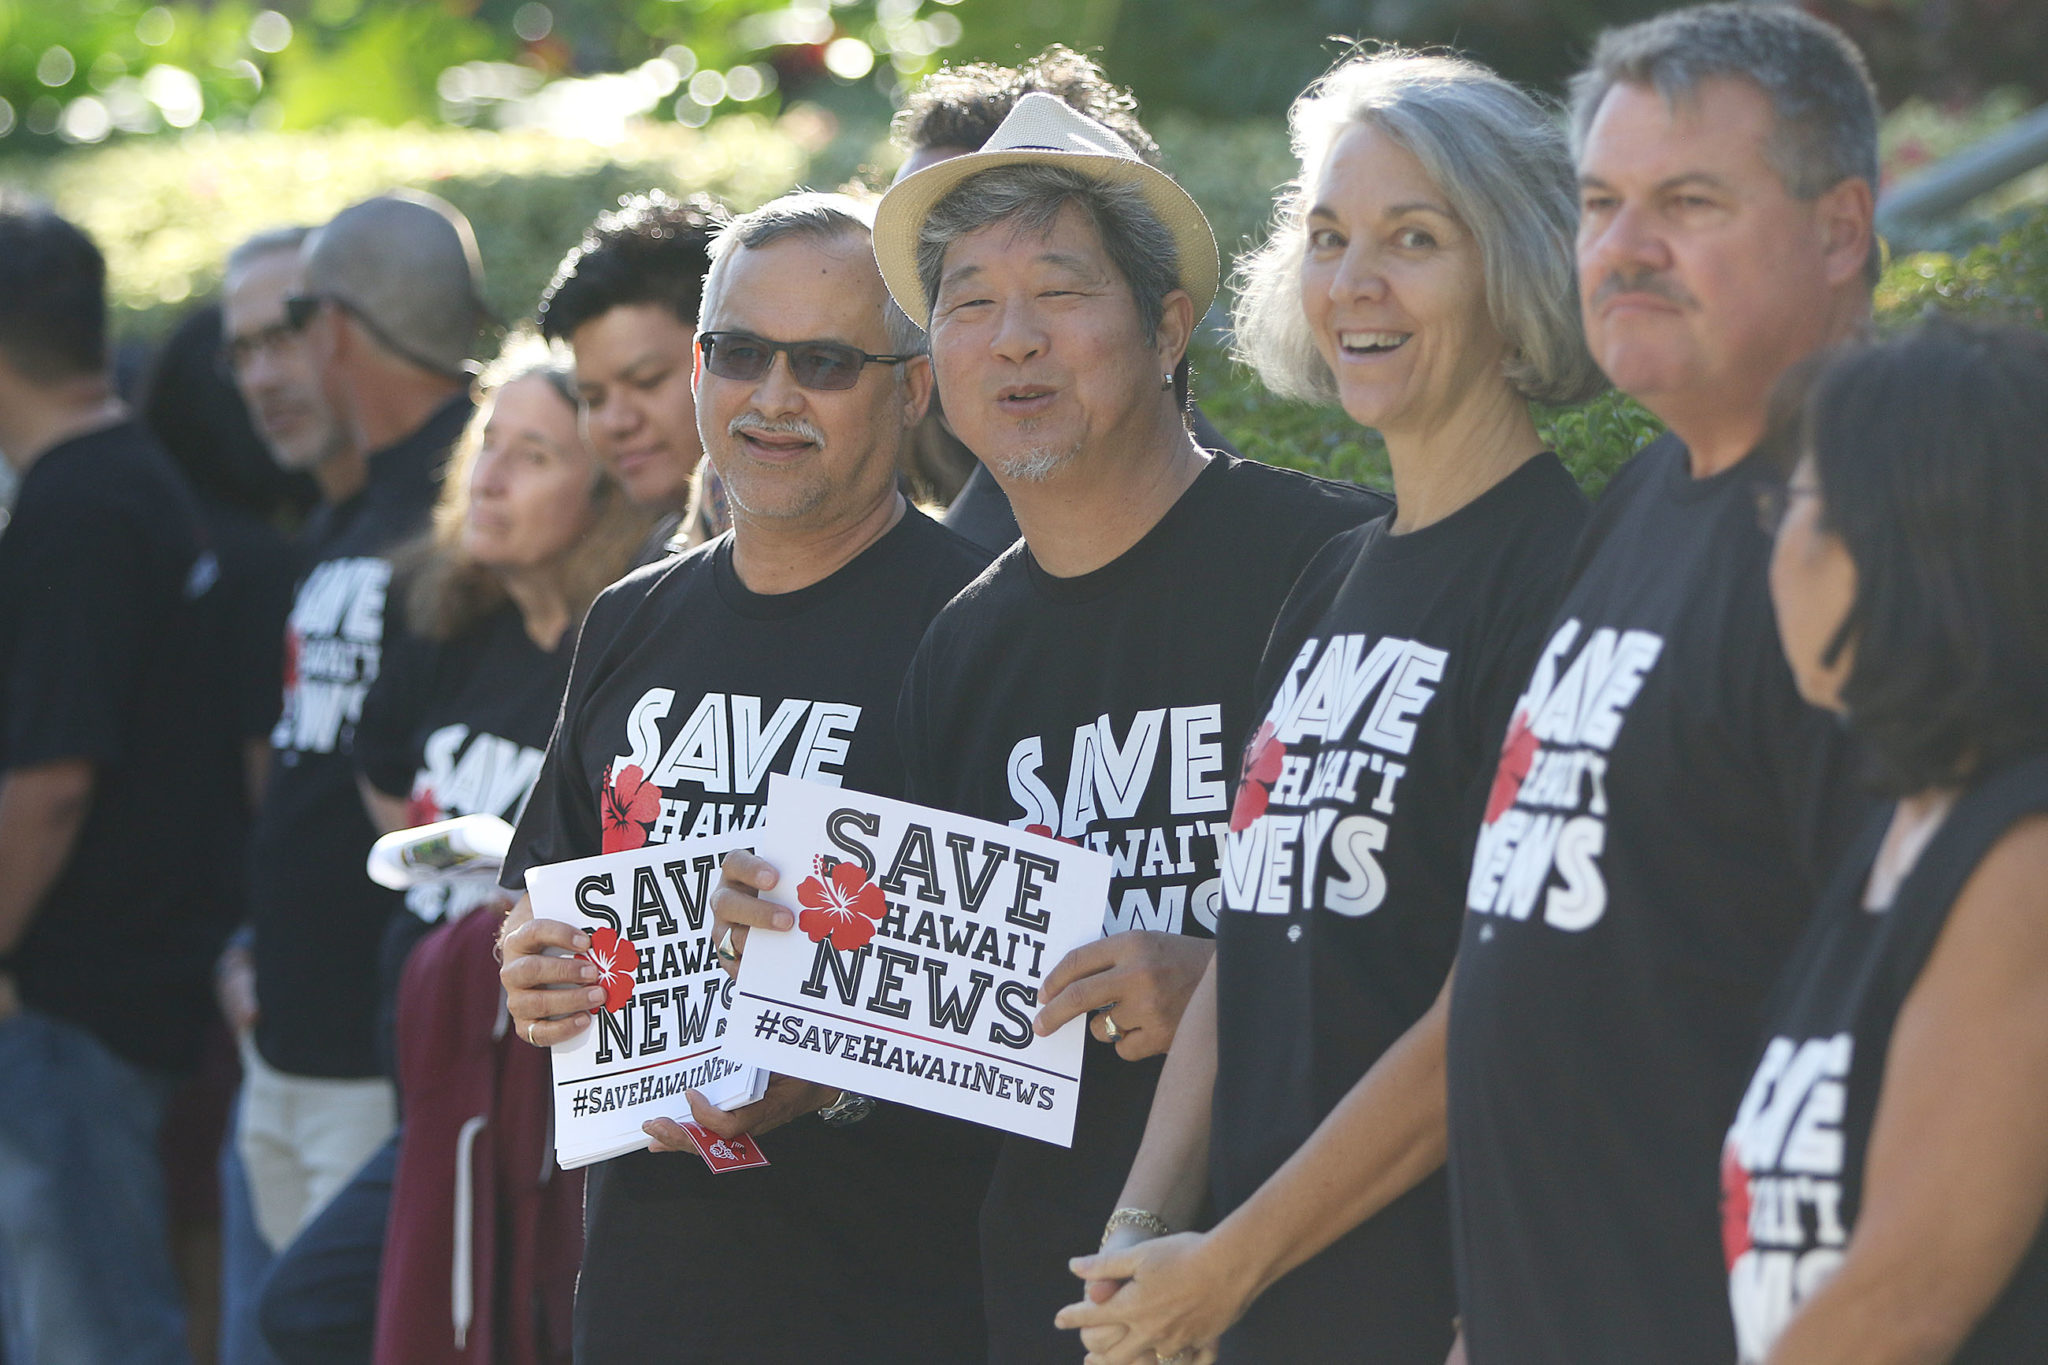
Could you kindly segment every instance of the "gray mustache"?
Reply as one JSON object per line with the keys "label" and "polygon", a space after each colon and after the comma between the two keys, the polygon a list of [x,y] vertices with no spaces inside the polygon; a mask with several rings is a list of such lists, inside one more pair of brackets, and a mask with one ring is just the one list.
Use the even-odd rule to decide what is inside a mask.
{"label": "gray mustache", "polygon": [[793,435],[822,447],[826,444],[823,434],[815,425],[801,418],[774,420],[744,414],[733,419],[728,426],[728,434],[736,438],[747,432],[752,432],[770,435]]}
{"label": "gray mustache", "polygon": [[1679,306],[1691,306],[1696,302],[1690,294],[1669,277],[1654,271],[1629,272],[1617,270],[1609,274],[1595,290],[1589,307],[1596,310],[1614,295],[1626,293],[1651,295]]}

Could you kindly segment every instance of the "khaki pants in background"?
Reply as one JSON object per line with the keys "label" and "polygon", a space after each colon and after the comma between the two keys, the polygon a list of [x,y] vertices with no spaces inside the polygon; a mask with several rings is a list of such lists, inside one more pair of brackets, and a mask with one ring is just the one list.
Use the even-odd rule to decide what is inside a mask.
{"label": "khaki pants in background", "polygon": [[278,1071],[262,1059],[249,1036],[239,1040],[244,1071],[235,1140],[247,1176],[255,1223],[273,1252],[282,1252],[393,1132],[396,1120],[394,1087],[384,1078],[342,1079],[300,1076]]}

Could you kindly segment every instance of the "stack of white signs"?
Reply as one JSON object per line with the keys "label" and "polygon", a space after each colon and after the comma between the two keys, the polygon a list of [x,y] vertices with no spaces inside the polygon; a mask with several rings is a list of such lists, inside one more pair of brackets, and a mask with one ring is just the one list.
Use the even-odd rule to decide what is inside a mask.
{"label": "stack of white signs", "polygon": [[724,854],[753,843],[758,830],[663,844],[532,868],[526,878],[535,917],[566,922],[590,932],[593,942],[582,955],[598,967],[607,998],[593,1013],[593,1026],[552,1049],[556,1156],[562,1168],[574,1168],[647,1146],[643,1123],[658,1116],[683,1121],[690,1117],[685,1089],[697,1090],[716,1107],[735,1108],[761,1098],[768,1075],[730,1056],[724,1046],[732,986],[713,953],[710,899]]}
{"label": "stack of white signs", "polygon": [[1017,829],[776,775],[762,827],[751,832],[755,851],[780,871],[772,898],[796,911],[797,925],[787,933],[753,932],[745,945],[727,1045],[734,1056],[768,1070],[977,1122],[1070,1146],[1082,1069],[1085,1020],[1077,1018],[1043,1039],[1032,1031],[1040,983],[1067,952],[1101,935],[1112,863],[1108,856]]}

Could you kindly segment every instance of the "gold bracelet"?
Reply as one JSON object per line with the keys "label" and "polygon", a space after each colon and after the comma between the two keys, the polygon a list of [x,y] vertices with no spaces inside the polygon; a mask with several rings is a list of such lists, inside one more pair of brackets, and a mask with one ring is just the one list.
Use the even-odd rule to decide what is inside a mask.
{"label": "gold bracelet", "polygon": [[1113,1233],[1123,1227],[1136,1227],[1151,1233],[1155,1238],[1173,1235],[1174,1229],[1157,1215],[1145,1209],[1134,1207],[1120,1207],[1111,1214],[1105,1225],[1100,1245],[1105,1246]]}

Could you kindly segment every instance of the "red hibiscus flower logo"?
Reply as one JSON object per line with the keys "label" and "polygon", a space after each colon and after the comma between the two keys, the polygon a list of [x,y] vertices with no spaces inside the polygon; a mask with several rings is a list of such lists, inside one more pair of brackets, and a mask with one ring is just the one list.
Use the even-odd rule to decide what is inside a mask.
{"label": "red hibiscus flower logo", "polygon": [[609,853],[639,848],[648,844],[648,826],[660,815],[660,789],[649,783],[638,765],[630,765],[613,774],[608,768],[606,784],[600,796],[600,812],[602,832],[601,852]]}
{"label": "red hibiscus flower logo", "polygon": [[414,790],[408,798],[406,809],[406,819],[408,826],[418,826],[437,822],[443,818],[443,813],[431,788],[421,787]]}
{"label": "red hibiscus flower logo", "polygon": [[1735,1143],[1731,1140],[1725,1145],[1722,1161],[1722,1235],[1725,1263],[1731,1270],[1739,1258],[1751,1248],[1750,1226],[1751,1200],[1749,1177],[1739,1158]]}
{"label": "red hibiscus flower logo", "polygon": [[849,951],[862,947],[872,937],[876,924],[888,911],[886,899],[857,863],[839,861],[827,876],[822,873],[822,859],[817,859],[820,874],[807,877],[797,889],[797,899],[802,907],[798,925],[814,943],[828,938],[835,949]]}
{"label": "red hibiscus flower logo", "polygon": [[1078,847],[1081,841],[1060,836],[1049,826],[1042,824],[1029,824],[1024,827],[1025,832],[1037,835]]}
{"label": "red hibiscus flower logo", "polygon": [[1485,823],[1492,824],[1514,804],[1523,782],[1531,770],[1539,744],[1529,727],[1526,712],[1517,710],[1507,732],[1484,818]]}
{"label": "red hibiscus flower logo", "polygon": [[600,971],[597,985],[607,993],[602,1008],[607,1012],[617,1012],[633,997],[634,978],[641,959],[637,948],[631,941],[620,937],[615,930],[605,927],[592,931],[590,948],[577,956],[592,963]]}
{"label": "red hibiscus flower logo", "polygon": [[1269,721],[1262,724],[1247,747],[1242,762],[1239,785],[1233,806],[1230,827],[1233,832],[1243,831],[1264,814],[1268,806],[1271,787],[1281,773],[1286,753],[1285,745],[1276,739],[1276,726]]}

